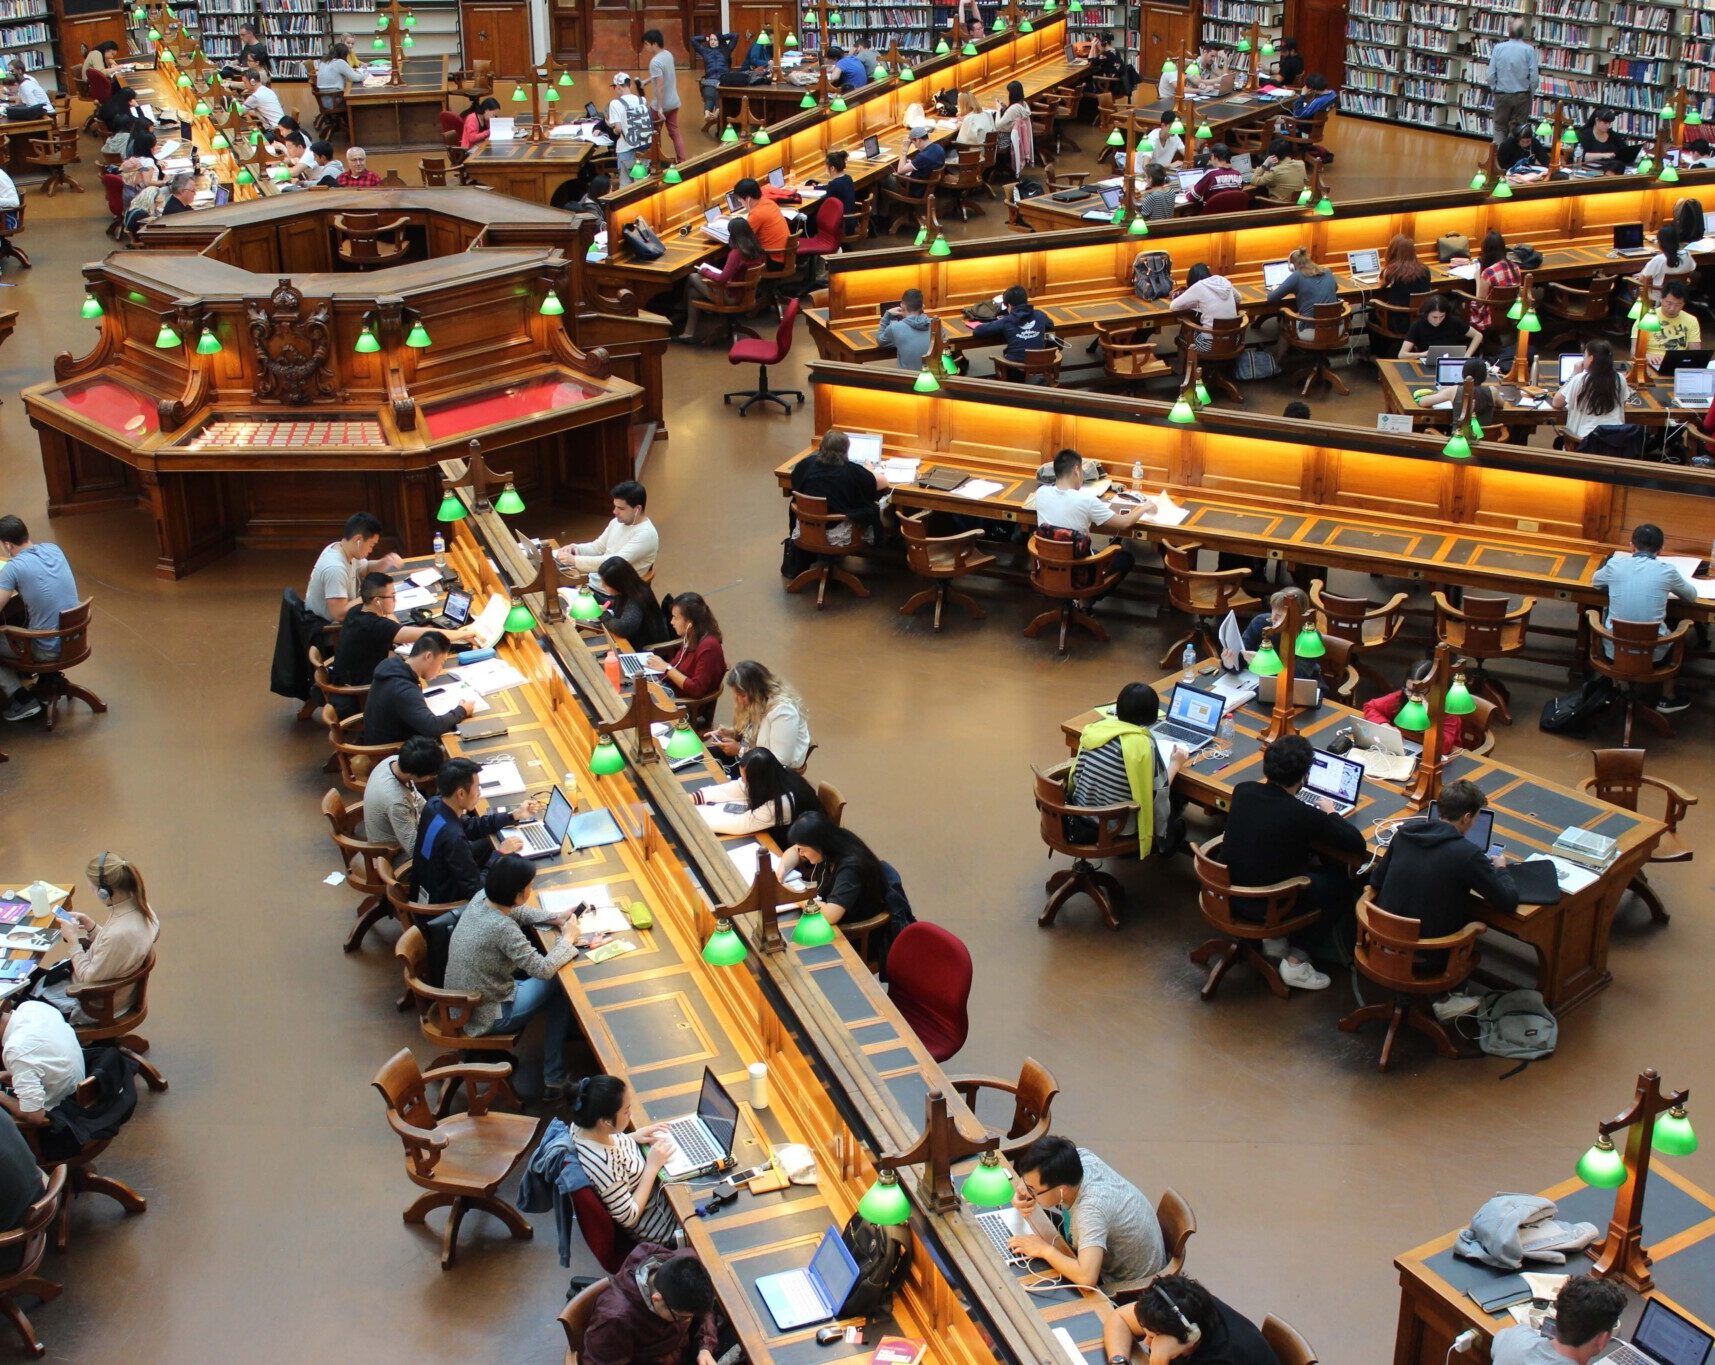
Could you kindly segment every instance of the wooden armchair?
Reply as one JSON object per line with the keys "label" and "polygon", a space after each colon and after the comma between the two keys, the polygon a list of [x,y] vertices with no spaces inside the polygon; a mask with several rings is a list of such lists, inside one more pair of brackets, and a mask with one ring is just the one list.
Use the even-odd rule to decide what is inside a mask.
{"label": "wooden armchair", "polygon": [[[114,1199],[128,1215],[147,1212],[147,1200],[122,1180],[97,1173],[93,1163],[110,1145],[115,1136],[91,1138],[75,1153],[48,1158],[40,1152],[38,1135],[43,1129],[24,1126],[21,1130],[42,1169],[52,1177],[59,1169],[65,1172],[65,1192],[54,1223],[54,1247],[63,1253],[69,1244],[72,1204],[80,1193],[98,1193]],[[74,1092],[72,1100],[88,1110],[101,1104],[101,1085],[97,1075],[87,1075]]]}
{"label": "wooden armchair", "polygon": [[930,580],[931,585],[910,597],[900,608],[899,615],[910,616],[933,603],[932,627],[937,633],[941,628],[943,610],[949,598],[965,610],[971,619],[983,619],[987,614],[971,596],[952,588],[953,581],[987,568],[996,563],[996,557],[981,548],[985,536],[979,528],[947,536],[931,536],[927,529],[927,511],[916,515],[900,517],[899,525],[905,541],[907,567],[916,576]]}
{"label": "wooden armchair", "polygon": [[76,129],[57,127],[46,136],[29,138],[30,151],[25,158],[27,164],[40,168],[47,174],[41,189],[49,197],[59,190],[66,189],[79,193],[84,192],[84,187],[67,174],[67,166],[80,162],[79,145],[79,133]]}
{"label": "wooden armchair", "polygon": [[1670,738],[1676,733],[1670,721],[1651,702],[1644,699],[1641,689],[1657,687],[1676,678],[1684,663],[1692,622],[1683,619],[1668,634],[1659,634],[1657,622],[1634,622],[1612,617],[1605,627],[1598,611],[1587,608],[1586,617],[1589,633],[1588,664],[1598,673],[1609,678],[1619,687],[1625,708],[1622,747],[1630,747],[1635,717],[1642,716],[1659,734]]}
{"label": "wooden armchair", "polygon": [[[421,1071],[409,1049],[402,1049],[380,1068],[372,1083],[384,1100],[389,1125],[403,1142],[407,1177],[425,1192],[403,1213],[405,1223],[422,1224],[431,1210],[447,1206],[449,1214],[442,1241],[441,1265],[444,1272],[455,1264],[459,1226],[469,1209],[485,1210],[501,1221],[516,1240],[530,1240],[534,1229],[521,1213],[494,1192],[533,1147],[546,1120],[489,1111],[511,1068],[502,1064],[474,1064]],[[468,1112],[446,1119],[431,1112],[425,1093],[429,1082],[463,1080],[469,1091]]]}
{"label": "wooden armchair", "polygon": [[324,796],[321,809],[331,828],[331,836],[346,871],[346,884],[363,896],[356,912],[356,921],[343,945],[344,952],[356,951],[368,931],[388,915],[390,909],[386,896],[386,887],[381,877],[380,866],[385,863],[391,872],[391,859],[399,850],[390,842],[378,842],[358,838],[356,832],[364,816],[361,802],[347,806],[337,789],[329,789]]}
{"label": "wooden armchair", "polygon": [[1323,636],[1325,655],[1320,661],[1323,691],[1345,705],[1355,707],[1359,675],[1357,667],[1352,663],[1353,646],[1346,640],[1335,637]]}
{"label": "wooden armchair", "polygon": [[[452,1068],[483,1054],[508,1063],[508,1073],[521,1031],[472,1035],[464,1032],[482,998],[476,994],[437,987],[427,982],[428,946],[423,930],[414,924],[404,930],[395,946],[395,956],[401,961],[406,994],[420,1009],[420,1025],[424,1040],[441,1051],[430,1064],[432,1070]],[[453,1074],[443,1087],[436,1117],[446,1115],[463,1078]],[[507,1075],[497,1085],[496,1097],[515,1107],[521,1107]]]}
{"label": "wooden armchair", "polygon": [[1551,320],[1559,327],[1551,336],[1545,331],[1540,354],[1549,355],[1580,347],[1588,336],[1608,330],[1613,292],[1618,279],[1617,275],[1598,271],[1582,289],[1556,281],[1546,282],[1538,306],[1539,315],[1545,320]]}
{"label": "wooden armchair", "polygon": [[[1487,926],[1474,920],[1455,934],[1431,938],[1421,938],[1421,921],[1392,915],[1376,905],[1367,889],[1357,907],[1356,967],[1361,974],[1391,994],[1394,999],[1360,1007],[1339,1020],[1339,1029],[1352,1033],[1371,1021],[1390,1020],[1378,1066],[1386,1072],[1401,1025],[1418,1030],[1432,1041],[1440,1055],[1451,1058],[1461,1055],[1450,1034],[1424,1005],[1467,980],[1477,961],[1476,942]],[[1445,954],[1445,965],[1434,966],[1432,955]]]}
{"label": "wooden armchair", "polygon": [[[1312,884],[1306,875],[1264,886],[1234,886],[1224,862],[1218,859],[1225,836],[1219,836],[1193,849],[1199,887],[1199,911],[1217,934],[1189,954],[1195,964],[1211,967],[1200,995],[1205,1002],[1211,1001],[1227,971],[1241,958],[1258,970],[1274,995],[1285,999],[1290,993],[1275,963],[1260,950],[1263,939],[1282,938],[1317,921],[1319,912],[1314,909],[1296,914],[1298,896]],[[1256,920],[1237,918],[1234,900],[1249,901]]]}
{"label": "wooden armchair", "polygon": [[1156,344],[1153,325],[1128,325],[1118,326],[1097,323],[1097,344],[1102,357],[1105,380],[1114,386],[1128,390],[1142,381],[1170,374],[1170,367],[1156,355]]}
{"label": "wooden armchair", "polygon": [[1186,1201],[1174,1189],[1166,1188],[1157,1204],[1157,1215],[1168,1260],[1159,1274],[1183,1274],[1189,1238],[1197,1231],[1195,1215]]}
{"label": "wooden armchair", "polygon": [[444,157],[425,157],[418,160],[418,170],[422,185],[426,187],[445,187],[448,182],[449,167]]}
{"label": "wooden armchair", "polygon": [[[816,587],[816,605],[818,612],[824,608],[826,588],[830,579],[840,583],[862,598],[870,597],[870,591],[856,576],[840,566],[842,559],[856,549],[861,548],[861,530],[842,516],[828,512],[827,500],[795,492],[791,498],[791,509],[798,528],[798,544],[801,551],[817,556],[817,563],[796,576],[785,587],[789,593],[801,592],[814,583]],[[831,538],[835,529],[843,525],[851,528],[851,540],[845,544],[838,544]]]}
{"label": "wooden armchair", "polygon": [[1060,347],[1049,346],[1042,348],[1027,350],[1022,361],[1013,361],[997,356],[994,362],[994,378],[1019,383],[1055,387],[1059,385],[1062,357]]}
{"label": "wooden armchair", "polygon": [[[1175,314],[1179,321],[1177,345],[1181,354],[1181,368],[1184,363],[1184,356],[1193,351],[1197,351],[1199,372],[1206,382],[1217,387],[1235,403],[1243,405],[1244,399],[1233,380],[1233,366],[1246,348],[1245,339],[1250,320],[1243,314],[1234,319],[1217,320],[1212,326],[1205,327],[1188,314]],[[1198,338],[1207,338],[1205,345],[1199,349]]]}
{"label": "wooden armchair", "polygon": [[1065,654],[1068,635],[1073,626],[1083,629],[1099,642],[1106,643],[1110,638],[1104,627],[1088,612],[1096,599],[1113,590],[1124,574],[1114,563],[1124,550],[1117,541],[1092,554],[1080,557],[1072,543],[1032,534],[1029,543],[1030,558],[1029,581],[1038,593],[1058,604],[1032,619],[1022,631],[1027,638],[1034,638],[1051,626],[1058,626],[1057,652]]}
{"label": "wooden armchair", "polygon": [[1052,1103],[1061,1091],[1053,1075],[1035,1059],[1027,1057],[1022,1064],[1018,1078],[1014,1081],[985,1076],[958,1076],[949,1078],[952,1086],[974,1114],[977,1110],[978,1094],[988,1089],[1010,1096],[1013,1101],[1013,1111],[1009,1127],[1003,1131],[989,1129],[989,1135],[1001,1140],[1003,1153],[1008,1156],[1016,1155],[1050,1132]]}
{"label": "wooden armchair", "polygon": [[147,989],[156,961],[156,953],[151,949],[142,965],[126,976],[110,980],[68,985],[67,994],[93,1022],[75,1027],[80,1046],[88,1048],[106,1044],[116,1046],[141,1074],[150,1090],[158,1093],[166,1090],[169,1083],[157,1067],[142,1055],[150,1049],[149,1041],[135,1032],[148,1017]]}
{"label": "wooden armchair", "polygon": [[926,177],[917,177],[901,172],[894,172],[890,181],[882,181],[878,191],[880,208],[890,221],[890,230],[894,232],[911,231],[926,226],[925,211],[932,213],[932,202],[945,174],[944,170],[938,170]]}
{"label": "wooden armchair", "polygon": [[1278,125],[1275,136],[1285,140],[1293,149],[1293,155],[1305,161],[1307,166],[1313,160],[1321,160],[1315,151],[1326,142],[1326,123],[1337,102],[1309,119],[1283,118]]}
{"label": "wooden armchair", "polygon": [[[1107,858],[1138,856],[1141,837],[1152,837],[1152,832],[1125,832],[1139,815],[1139,807],[1131,802],[1102,807],[1083,807],[1071,804],[1065,783],[1072,764],[1069,760],[1044,771],[1033,768],[1035,805],[1040,817],[1039,834],[1051,854],[1058,852],[1073,858],[1073,868],[1052,874],[1045,887],[1048,899],[1037,923],[1042,927],[1052,927],[1061,907],[1074,895],[1084,893],[1095,903],[1111,930],[1120,928],[1118,910],[1125,905],[1125,891],[1116,878],[1094,865]],[[1094,838],[1075,840],[1067,823],[1072,817],[1095,822]]]}
{"label": "wooden armchair", "polygon": [[691,296],[689,306],[695,311],[720,319],[720,328],[716,335],[702,341],[706,345],[717,341],[729,347],[738,334],[755,338],[758,334],[752,329],[742,324],[741,320],[753,315],[759,308],[758,291],[769,264],[766,258],[745,267],[733,280],[719,287],[719,294],[714,297]]}
{"label": "wooden armchair", "polygon": [[311,645],[307,653],[315,687],[336,714],[342,717],[362,712],[365,706],[370,685],[335,685],[331,679],[331,650],[325,656],[321,645]]}
{"label": "wooden armchair", "polygon": [[1431,292],[1427,290],[1413,295],[1407,305],[1395,305],[1382,298],[1379,292],[1368,299],[1366,305],[1370,311],[1366,330],[1370,340],[1371,353],[1376,357],[1390,359],[1398,356],[1410,328]]}
{"label": "wooden armchair", "polygon": [[[1281,309],[1281,337],[1288,350],[1302,352],[1310,359],[1310,365],[1300,389],[1301,395],[1307,395],[1311,386],[1319,380],[1332,386],[1343,395],[1349,395],[1349,389],[1333,370],[1330,363],[1333,353],[1350,347],[1353,310],[1348,302],[1315,304],[1308,315],[1288,309]],[[1302,333],[1301,326],[1310,328],[1309,336]]]}
{"label": "wooden armchair", "polygon": [[330,746],[343,785],[350,791],[361,795],[365,787],[368,774],[377,763],[396,754],[402,746],[398,743],[366,745],[359,742],[363,731],[363,713],[341,719],[331,714],[329,708],[323,707],[323,717],[327,724]]}
{"label": "wooden armchair", "polygon": [[349,112],[344,89],[324,90],[317,85],[317,63],[311,59],[308,63],[309,87],[318,107],[313,125],[316,135],[323,140],[333,141],[337,135],[347,141],[351,139]]}
{"label": "wooden armchair", "polygon": [[985,188],[985,167],[980,148],[966,146],[960,150],[956,160],[951,157],[943,171],[936,193],[949,196],[961,222],[967,221],[973,211],[980,216],[984,213],[980,204],[973,205],[970,199]]}
{"label": "wooden armchair", "polygon": [[[0,215],[0,270],[7,258],[17,259],[26,269],[32,266],[27,254],[15,245],[14,237],[24,231],[28,200],[21,196],[19,207],[10,213],[14,220],[12,227],[5,226],[4,215]],[[0,152],[4,152],[8,140],[0,136]]]}
{"label": "wooden armchair", "polygon": [[[793,291],[793,282],[797,280],[801,272],[800,247],[804,240],[804,232],[789,233],[779,264],[765,256],[760,281],[766,291],[768,303],[777,308],[782,306],[781,299]],[[756,335],[746,329],[739,330],[745,330],[747,335]]]}
{"label": "wooden armchair", "polygon": [[[92,651],[89,636],[93,600],[85,598],[71,609],[60,613],[58,628],[50,630],[32,630],[12,625],[0,625],[0,662],[21,676],[36,678],[34,694],[42,706],[46,726],[51,732],[55,725],[60,701],[81,700],[95,713],[106,713],[109,707],[95,693],[69,680],[68,671],[90,659]],[[58,644],[57,657],[40,659],[36,654],[38,646]]]}
{"label": "wooden armchair", "polygon": [[609,1277],[603,1277],[586,1286],[570,1299],[557,1317],[567,1339],[566,1365],[577,1365],[588,1324],[593,1313],[596,1302],[606,1290],[610,1283]]}
{"label": "wooden armchair", "polygon": [[405,233],[410,224],[408,216],[400,216],[384,223],[379,213],[340,213],[332,216],[336,257],[340,263],[352,269],[365,270],[380,268],[399,263],[410,249]]}
{"label": "wooden armchair", "polygon": [[1350,659],[1360,675],[1385,691],[1391,690],[1386,678],[1368,663],[1365,656],[1369,651],[1382,649],[1391,644],[1404,627],[1407,592],[1399,592],[1378,607],[1366,599],[1338,596],[1328,592],[1325,579],[1313,579],[1309,591],[1315,616],[1314,624],[1326,643],[1330,637],[1348,642]]}
{"label": "wooden armchair", "polygon": [[[419,903],[410,898],[410,871],[412,860],[407,858],[396,870],[385,860],[379,860],[374,867],[384,888],[387,903],[402,932],[415,928],[419,929],[441,915],[462,909],[469,902]],[[414,996],[408,980],[405,989],[395,1003],[396,1011],[404,1012],[412,1007]]]}
{"label": "wooden armchair", "polygon": [[1460,717],[1460,734],[1459,747],[1469,754],[1479,756],[1491,753],[1495,746],[1496,738],[1492,731],[1492,725],[1499,708],[1495,703],[1485,698],[1474,697],[1473,702],[1476,708],[1473,712]]}
{"label": "wooden armchair", "polygon": [[[1643,787],[1651,787],[1664,794],[1665,808],[1661,818],[1668,828],[1647,861],[1651,864],[1689,862],[1694,853],[1677,830],[1689,807],[1698,803],[1698,797],[1669,782],[1643,774],[1645,750],[1624,748],[1594,750],[1594,775],[1579,782],[1579,789],[1608,803],[1637,812]],[[1671,918],[1642,867],[1627,886],[1646,903],[1654,922],[1664,924]]]}
{"label": "wooden armchair", "polygon": [[871,220],[874,205],[872,200],[867,198],[855,204],[855,211],[844,217],[839,237],[840,246],[842,250],[866,243],[870,236]]}
{"label": "wooden armchair", "polygon": [[1284,1320],[1272,1314],[1267,1314],[1260,1325],[1261,1333],[1280,1365],[1319,1365],[1319,1359],[1312,1348],[1297,1330]]}
{"label": "wooden armchair", "polygon": [[1245,567],[1216,571],[1199,570],[1195,566],[1200,544],[1175,545],[1163,540],[1162,551],[1169,607],[1191,618],[1191,628],[1172,643],[1161,658],[1161,668],[1178,661],[1186,644],[1196,645],[1200,657],[1219,657],[1220,651],[1213,632],[1229,611],[1247,611],[1261,606],[1261,601],[1243,590],[1243,581],[1251,571]]}
{"label": "wooden armchair", "polygon": [[1517,608],[1510,607],[1510,598],[1464,594],[1456,607],[1440,590],[1432,592],[1436,639],[1444,641],[1460,654],[1476,661],[1476,671],[1466,679],[1472,693],[1495,702],[1503,723],[1511,724],[1510,694],[1504,683],[1486,673],[1484,665],[1490,660],[1521,653],[1525,647],[1530,617],[1537,599],[1525,596]]}
{"label": "wooden armchair", "polygon": [[43,1192],[29,1207],[20,1226],[0,1234],[0,1261],[17,1260],[15,1268],[0,1274],[0,1310],[12,1324],[29,1355],[38,1359],[47,1352],[17,1300],[20,1295],[34,1297],[45,1305],[59,1296],[63,1287],[39,1274],[47,1247],[49,1226],[55,1221],[65,1201],[66,1169],[61,1166],[54,1169]]}
{"label": "wooden armchair", "polygon": [[[816,792],[818,801],[832,823],[838,828],[843,824],[843,815],[847,802],[841,793],[830,783],[822,782],[817,785]],[[807,754],[805,766],[809,765]],[[803,768],[797,770],[802,775]]]}
{"label": "wooden armchair", "polygon": [[492,93],[494,78],[491,59],[474,58],[468,68],[455,70],[449,74],[453,92],[467,96],[480,96]]}

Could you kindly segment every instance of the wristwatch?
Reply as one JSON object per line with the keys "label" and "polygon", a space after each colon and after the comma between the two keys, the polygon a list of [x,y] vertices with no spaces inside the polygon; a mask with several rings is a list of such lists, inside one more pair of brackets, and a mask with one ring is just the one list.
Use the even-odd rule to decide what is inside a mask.
{"label": "wristwatch", "polygon": [[1128,1356],[1116,1353],[1109,1357],[1109,1365],[1130,1365],[1130,1360]]}

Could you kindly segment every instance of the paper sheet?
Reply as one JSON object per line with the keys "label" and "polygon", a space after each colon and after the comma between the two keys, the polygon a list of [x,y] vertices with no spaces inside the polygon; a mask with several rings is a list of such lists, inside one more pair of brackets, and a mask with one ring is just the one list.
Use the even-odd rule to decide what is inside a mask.
{"label": "paper sheet", "polygon": [[495,142],[509,142],[514,140],[516,123],[515,118],[495,116],[490,119],[488,126],[490,141]]}
{"label": "paper sheet", "polygon": [[423,588],[434,588],[438,586],[441,576],[440,570],[431,566],[411,573],[408,577],[409,582]]}
{"label": "paper sheet", "polygon": [[413,585],[396,589],[395,602],[395,612],[402,612],[432,605],[435,601],[437,594],[429,589]]}
{"label": "paper sheet", "polygon": [[[754,842],[740,846],[727,848],[727,853],[737,870],[747,883],[755,880],[758,871],[759,859],[765,852],[760,844]],[[777,862],[774,869],[778,871]]]}
{"label": "paper sheet", "polygon": [[980,500],[1001,492],[1004,485],[997,481],[973,478],[968,480],[958,488],[953,490],[954,495],[971,500]]}
{"label": "paper sheet", "polygon": [[901,457],[889,457],[882,463],[882,471],[890,484],[897,485],[915,482],[918,475],[920,460]]}
{"label": "paper sheet", "polygon": [[1715,579],[1692,579],[1691,583],[1699,599],[1715,599]]}
{"label": "paper sheet", "polygon": [[497,658],[491,658],[459,666],[460,680],[476,692],[485,696],[524,684],[526,679],[510,662]]}
{"label": "paper sheet", "polygon": [[1659,562],[1673,566],[1687,579],[1693,578],[1702,561],[1699,556],[1667,555],[1658,555]]}
{"label": "paper sheet", "polygon": [[479,775],[479,791],[482,796],[489,799],[524,793],[528,789],[515,760],[507,757],[493,760],[483,765]]}
{"label": "paper sheet", "polygon": [[511,606],[505,596],[496,593],[490,597],[480,613],[472,623],[477,646],[481,648],[493,648],[504,633],[505,620]]}
{"label": "paper sheet", "polygon": [[490,709],[487,703],[475,690],[465,687],[462,682],[432,687],[424,692],[424,700],[431,713],[438,716],[444,716],[459,708],[464,701],[469,700],[475,703],[474,715]]}
{"label": "paper sheet", "polygon": [[1176,526],[1181,524],[1189,517],[1189,510],[1175,503],[1166,491],[1162,490],[1155,498],[1156,510],[1153,514],[1147,514],[1140,519],[1154,525],[1167,526]]}

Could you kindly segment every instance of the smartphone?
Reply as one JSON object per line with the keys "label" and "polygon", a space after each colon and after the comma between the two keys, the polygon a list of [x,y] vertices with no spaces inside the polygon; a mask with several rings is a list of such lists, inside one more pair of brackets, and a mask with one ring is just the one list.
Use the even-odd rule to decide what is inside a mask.
{"label": "smartphone", "polygon": [[769,1172],[772,1168],[772,1162],[765,1162],[746,1170],[733,1172],[727,1179],[727,1183],[738,1184],[743,1184]]}

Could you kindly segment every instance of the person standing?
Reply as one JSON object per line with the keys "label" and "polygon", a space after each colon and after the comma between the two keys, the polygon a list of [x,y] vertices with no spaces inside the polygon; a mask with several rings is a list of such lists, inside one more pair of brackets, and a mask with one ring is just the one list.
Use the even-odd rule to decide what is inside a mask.
{"label": "person standing", "polygon": [[1492,132],[1494,142],[1501,143],[1513,127],[1531,117],[1533,99],[1539,84],[1539,59],[1536,50],[1527,39],[1527,27],[1524,19],[1514,19],[1509,26],[1507,39],[1494,45],[1490,59],[1490,80],[1493,97]]}
{"label": "person standing", "polygon": [[641,51],[647,66],[649,98],[652,109],[660,114],[674,147],[676,161],[685,161],[686,153],[679,122],[681,103],[676,80],[676,66],[673,56],[666,48],[663,34],[658,28],[644,32]]}

